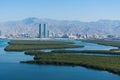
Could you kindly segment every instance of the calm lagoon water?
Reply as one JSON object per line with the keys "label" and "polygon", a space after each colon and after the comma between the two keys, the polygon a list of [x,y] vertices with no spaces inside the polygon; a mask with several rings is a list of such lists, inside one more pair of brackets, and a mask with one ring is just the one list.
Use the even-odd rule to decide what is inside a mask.
{"label": "calm lagoon water", "polygon": [[[4,48],[7,44],[8,40],[0,40],[0,80],[120,80],[120,76],[110,73],[106,71],[101,71],[89,69],[77,66],[74,67],[70,66],[61,66],[45,65],[41,65],[25,64],[20,64],[19,61],[26,60],[30,60],[34,58],[31,56],[27,56],[22,53],[24,52],[6,52],[5,53]],[[108,47],[107,45],[106,47]]]}
{"label": "calm lagoon water", "polygon": [[97,44],[85,42],[80,41],[76,40],[70,40],[70,41],[75,43],[75,45],[84,45],[84,48],[73,48],[75,49],[71,48],[67,49],[68,50],[104,50],[117,49],[117,47],[107,46]]}
{"label": "calm lagoon water", "polygon": [[[107,46],[97,44],[85,42],[80,41],[76,40],[62,40],[65,42],[74,42],[75,44],[73,45],[84,45],[84,47],[82,48],[65,48],[64,50],[78,50],[76,51],[83,50],[106,50],[115,49],[119,49],[117,47]],[[50,52],[54,50],[58,50],[56,49],[45,49],[40,51],[46,52]],[[90,54],[91,55],[97,55],[106,56],[108,55],[100,54]],[[108,56],[112,56],[114,55],[110,55]],[[86,55],[90,55],[88,54],[86,54]],[[60,49],[62,50],[64,49]]]}

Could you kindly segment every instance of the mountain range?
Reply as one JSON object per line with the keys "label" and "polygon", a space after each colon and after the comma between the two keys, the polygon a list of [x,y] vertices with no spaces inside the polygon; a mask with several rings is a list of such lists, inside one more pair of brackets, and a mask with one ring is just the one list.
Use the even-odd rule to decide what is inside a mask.
{"label": "mountain range", "polygon": [[118,20],[100,20],[92,22],[86,22],[78,21],[72,20],[74,21],[66,20],[61,20],[47,19],[43,19],[32,17],[31,18],[27,18],[22,20],[17,21],[13,21],[1,22],[0,25],[0,29],[2,33],[2,35],[9,35],[14,34],[12,35],[19,34],[31,34],[31,36],[34,36],[38,34],[38,25],[41,23],[46,23],[48,26],[48,28],[50,32],[50,34],[52,33],[56,33],[56,34],[60,33],[69,34],[87,34],[91,35],[95,34],[103,36],[101,35],[113,35],[120,36],[120,21]]}

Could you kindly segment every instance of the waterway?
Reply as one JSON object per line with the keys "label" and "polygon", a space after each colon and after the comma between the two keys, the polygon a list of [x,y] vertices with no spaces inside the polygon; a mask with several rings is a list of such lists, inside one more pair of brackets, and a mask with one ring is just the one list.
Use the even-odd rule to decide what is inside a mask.
{"label": "waterway", "polygon": [[[106,50],[115,49],[119,49],[117,47],[107,46],[93,43],[84,42],[76,40],[62,40],[65,42],[74,42],[75,44],[73,45],[82,45],[85,47],[81,48],[70,48],[60,49],[63,50],[74,50],[78,51],[83,50]],[[103,56],[120,56],[120,55],[104,54],[96,54],[88,53],[90,54],[84,53],[77,53],[79,54],[86,55],[90,55]],[[40,51],[46,52],[50,52],[54,50],[61,50],[59,49],[45,49]],[[61,40],[60,39],[60,41],[61,41]]]}
{"label": "waterway", "polygon": [[[77,66],[60,66],[46,65],[42,65],[26,64],[20,64],[19,61],[28,60],[30,60],[34,58],[31,56],[27,56],[22,53],[24,52],[8,52],[4,51],[4,47],[7,46],[7,42],[10,40],[0,40],[0,80],[120,80],[120,76],[110,73],[106,71],[102,71],[89,69]],[[106,49],[110,49],[110,46],[106,46]],[[85,44],[84,42],[83,44]]]}

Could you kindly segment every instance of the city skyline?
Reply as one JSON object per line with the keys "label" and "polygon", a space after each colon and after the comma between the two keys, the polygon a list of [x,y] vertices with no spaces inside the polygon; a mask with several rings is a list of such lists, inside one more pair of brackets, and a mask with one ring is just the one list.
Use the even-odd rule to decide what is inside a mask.
{"label": "city skyline", "polygon": [[89,21],[96,21],[100,19],[120,20],[120,12],[118,8],[119,6],[120,8],[119,2],[120,4],[120,0],[58,0],[27,0],[21,1],[23,0],[1,0],[0,3],[1,7],[0,8],[1,11],[0,12],[1,13],[0,22],[16,20],[20,20],[29,17],[47,18],[50,18],[60,20],[72,20]]}

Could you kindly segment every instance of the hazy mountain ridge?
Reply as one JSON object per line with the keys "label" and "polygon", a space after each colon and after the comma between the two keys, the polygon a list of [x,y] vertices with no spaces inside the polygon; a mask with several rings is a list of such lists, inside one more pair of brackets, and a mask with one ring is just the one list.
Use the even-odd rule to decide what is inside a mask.
{"label": "hazy mountain ridge", "polygon": [[33,18],[28,18],[23,20],[17,21],[12,21],[0,23],[0,30],[1,30],[3,35],[16,34],[21,34],[23,33],[28,34],[26,33],[33,35],[37,35],[38,33],[38,24],[41,23],[47,23],[48,25],[48,26],[50,33],[64,33],[68,34],[66,33],[78,34],[76,33],[81,34],[91,34],[106,35],[116,35],[120,36],[120,21],[118,20],[101,20],[94,22],[86,22],[76,21],[62,20],[58,20],[46,19],[42,19],[31,17]]}

